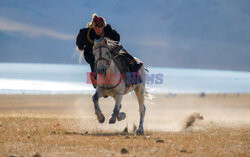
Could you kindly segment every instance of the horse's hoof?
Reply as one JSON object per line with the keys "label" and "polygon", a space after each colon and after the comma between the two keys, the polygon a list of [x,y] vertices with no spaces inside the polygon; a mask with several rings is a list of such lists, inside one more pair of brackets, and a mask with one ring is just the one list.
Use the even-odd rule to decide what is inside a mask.
{"label": "horse's hoof", "polygon": [[140,129],[137,129],[136,131],[136,135],[144,135],[144,131]]}
{"label": "horse's hoof", "polygon": [[98,115],[97,119],[98,118],[99,123],[104,123],[105,119],[105,118],[103,114],[102,113],[100,118]]}
{"label": "horse's hoof", "polygon": [[120,112],[117,117],[117,120],[120,121],[126,118],[126,113],[122,112]]}
{"label": "horse's hoof", "polygon": [[111,116],[109,120],[109,124],[115,124],[116,120],[116,117],[112,116]]}

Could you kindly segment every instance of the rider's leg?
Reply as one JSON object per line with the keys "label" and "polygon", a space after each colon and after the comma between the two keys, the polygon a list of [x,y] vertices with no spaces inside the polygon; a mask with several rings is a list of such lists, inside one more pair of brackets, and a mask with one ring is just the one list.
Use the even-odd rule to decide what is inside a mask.
{"label": "rider's leg", "polygon": [[138,63],[135,58],[124,49],[123,50],[123,55],[125,55],[127,59],[128,59],[130,64],[132,68],[131,70],[134,72],[138,72],[141,67],[143,64],[142,63]]}

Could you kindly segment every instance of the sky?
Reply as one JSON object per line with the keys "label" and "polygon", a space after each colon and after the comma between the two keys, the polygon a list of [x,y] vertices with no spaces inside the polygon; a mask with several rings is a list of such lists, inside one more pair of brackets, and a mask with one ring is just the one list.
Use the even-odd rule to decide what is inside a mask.
{"label": "sky", "polygon": [[100,1],[94,0],[44,0],[40,1],[36,0],[0,0],[0,62],[15,62],[69,64],[78,64],[78,60],[79,52],[76,50],[75,39],[80,29],[86,27],[86,23],[90,21],[93,13],[103,16],[110,25],[120,33],[121,39],[121,45],[133,55],[143,60],[146,66],[152,66],[176,68],[220,69],[227,70],[239,70],[250,71],[250,0],[158,0],[150,1],[140,0],[136,1],[130,0],[125,1],[121,0]]}

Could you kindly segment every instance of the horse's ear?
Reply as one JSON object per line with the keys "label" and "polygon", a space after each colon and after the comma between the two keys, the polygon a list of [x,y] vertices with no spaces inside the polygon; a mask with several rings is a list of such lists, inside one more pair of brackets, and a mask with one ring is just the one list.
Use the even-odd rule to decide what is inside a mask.
{"label": "horse's ear", "polygon": [[107,38],[104,38],[104,44],[107,45],[108,45],[108,41]]}

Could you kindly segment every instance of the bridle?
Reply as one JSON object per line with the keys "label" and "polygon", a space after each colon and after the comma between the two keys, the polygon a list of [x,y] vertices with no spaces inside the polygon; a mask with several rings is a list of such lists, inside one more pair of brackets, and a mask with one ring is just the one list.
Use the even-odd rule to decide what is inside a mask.
{"label": "bridle", "polygon": [[96,71],[97,63],[102,60],[103,60],[107,61],[107,65],[106,65],[105,69],[104,73],[105,71],[105,74],[111,63],[111,54],[110,56],[109,54],[109,57],[110,59],[105,59],[107,58],[102,57],[102,53],[101,48],[105,48],[110,49],[106,46],[99,46],[97,47],[96,47],[94,51],[97,51],[95,50],[99,49],[99,56],[100,56],[95,62],[95,69]]}
{"label": "bridle", "polygon": [[[102,45],[97,47],[93,50],[96,51],[98,48],[99,50],[99,56],[100,56],[95,62],[95,72],[97,68],[97,63],[102,60],[104,60],[108,63],[107,64],[105,67],[104,72],[104,77],[106,74],[106,72],[109,67],[110,67],[112,59],[111,54],[109,54],[109,59],[102,57],[102,53],[101,48],[108,48],[106,49],[110,50],[109,47]],[[118,86],[120,83],[122,78],[121,76],[119,81],[115,86],[111,87],[107,87],[101,86],[97,84],[100,88],[107,89],[109,90],[114,88]]]}

